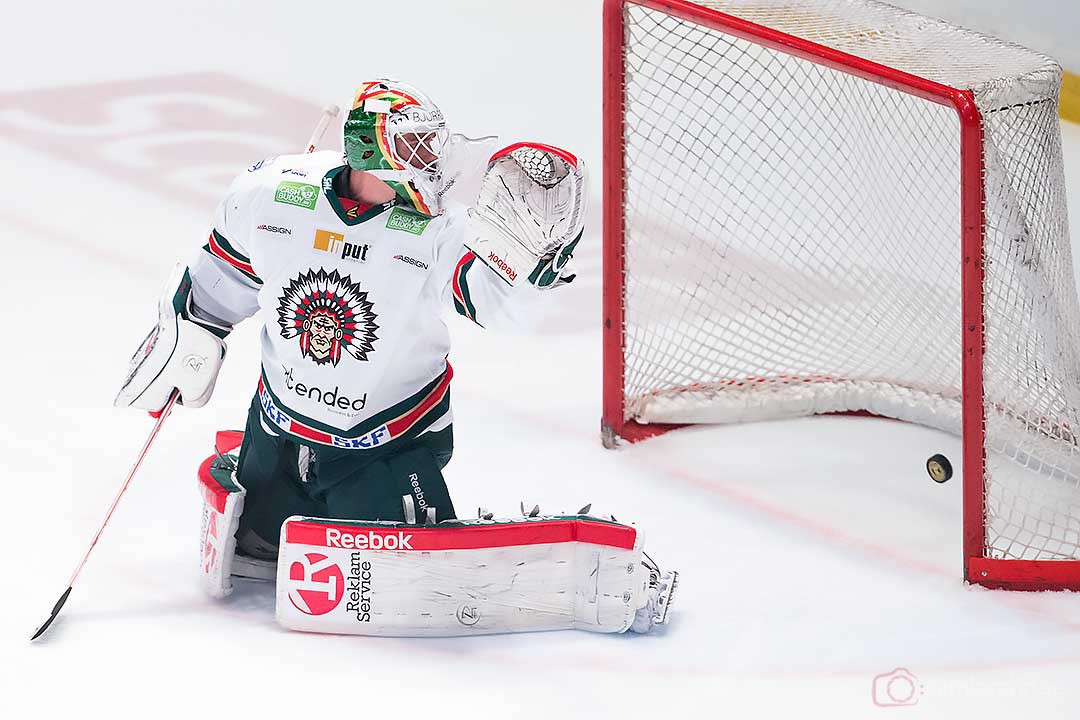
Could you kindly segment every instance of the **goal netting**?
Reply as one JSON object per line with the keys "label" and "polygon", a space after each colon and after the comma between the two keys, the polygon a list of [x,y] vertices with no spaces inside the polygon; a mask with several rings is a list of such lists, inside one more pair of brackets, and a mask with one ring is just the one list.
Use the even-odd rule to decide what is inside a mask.
{"label": "goal netting", "polygon": [[[604,418],[617,434],[632,424],[739,422],[861,410],[965,435],[965,473],[978,472],[982,557],[1027,560],[1080,559],[1080,465],[1074,429],[1080,428],[1080,322],[1071,261],[1057,105],[1062,72],[1056,62],[1038,53],[871,0],[732,0],[700,3],[729,17],[698,18],[643,0],[621,2],[621,108],[607,107],[621,117],[621,226],[608,232],[620,265],[607,268],[608,295],[620,301],[622,360],[605,359],[605,372],[621,375],[620,410]],[[962,104],[973,96],[975,108],[965,121]],[[789,46],[780,34],[814,43]]]}

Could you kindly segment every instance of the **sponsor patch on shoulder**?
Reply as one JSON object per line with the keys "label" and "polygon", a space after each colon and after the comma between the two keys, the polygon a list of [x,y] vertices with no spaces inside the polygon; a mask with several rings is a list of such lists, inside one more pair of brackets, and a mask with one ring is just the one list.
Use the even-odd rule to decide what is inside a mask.
{"label": "sponsor patch on shoulder", "polygon": [[319,188],[314,185],[289,181],[283,181],[278,185],[274,198],[275,202],[306,208],[310,210],[314,210],[318,198]]}
{"label": "sponsor patch on shoulder", "polygon": [[407,232],[416,235],[421,235],[429,224],[432,218],[408,212],[396,207],[391,213],[385,228]]}
{"label": "sponsor patch on shoulder", "polygon": [[248,168],[247,172],[253,172],[257,171],[266,165],[272,164],[276,159],[277,156],[271,156],[255,163]]}

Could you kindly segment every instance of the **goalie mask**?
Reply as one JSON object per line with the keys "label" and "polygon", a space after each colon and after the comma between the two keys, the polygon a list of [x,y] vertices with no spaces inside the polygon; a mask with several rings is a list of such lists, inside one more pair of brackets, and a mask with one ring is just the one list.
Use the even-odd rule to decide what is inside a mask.
{"label": "goalie mask", "polygon": [[439,215],[443,188],[442,154],[449,136],[441,111],[426,95],[407,84],[396,80],[382,79],[360,84],[343,125],[343,145],[346,161],[350,168],[371,173],[390,185],[404,202],[419,211],[429,215]]}

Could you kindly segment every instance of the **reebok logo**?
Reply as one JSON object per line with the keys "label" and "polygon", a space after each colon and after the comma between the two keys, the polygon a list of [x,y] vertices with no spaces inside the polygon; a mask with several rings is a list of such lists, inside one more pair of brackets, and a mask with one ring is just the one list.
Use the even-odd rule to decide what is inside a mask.
{"label": "reebok logo", "polygon": [[257,230],[290,235],[292,234],[292,230],[288,228],[265,224],[262,224],[257,227]]}
{"label": "reebok logo", "polygon": [[395,255],[393,259],[401,261],[419,268],[424,270],[428,270],[428,265],[420,261],[407,256],[402,255],[398,254],[400,255]]}
{"label": "reebok logo", "polygon": [[400,532],[393,534],[377,534],[371,531],[364,533],[342,533],[339,529],[329,528],[326,531],[326,546],[330,547],[363,550],[413,550],[411,544],[412,534],[407,534]]}
{"label": "reebok logo", "polygon": [[488,263],[497,268],[511,281],[516,280],[517,272],[510,267],[507,263],[500,258],[493,252],[489,252]]}
{"label": "reebok logo", "polygon": [[413,493],[415,495],[419,509],[423,512],[427,512],[428,505],[425,499],[425,495],[419,481],[417,473],[411,473],[409,476],[410,483],[412,487]]}

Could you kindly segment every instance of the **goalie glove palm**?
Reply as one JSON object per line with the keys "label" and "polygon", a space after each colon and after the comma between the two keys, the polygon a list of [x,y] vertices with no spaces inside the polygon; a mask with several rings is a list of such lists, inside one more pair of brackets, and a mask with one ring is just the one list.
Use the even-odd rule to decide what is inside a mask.
{"label": "goalie glove palm", "polygon": [[517,143],[495,153],[489,162],[480,190],[476,208],[470,212],[470,225],[465,245],[509,284],[516,285],[524,279],[542,289],[566,284],[575,277],[566,272],[568,263],[583,231],[585,208],[586,169],[583,162],[564,150],[537,143]]}

